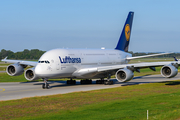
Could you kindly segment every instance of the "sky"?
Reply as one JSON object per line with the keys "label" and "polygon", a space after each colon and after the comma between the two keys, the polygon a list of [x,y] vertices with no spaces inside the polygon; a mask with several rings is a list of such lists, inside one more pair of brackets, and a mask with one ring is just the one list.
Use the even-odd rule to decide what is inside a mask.
{"label": "sky", "polygon": [[21,51],[25,49],[38,49],[46,51],[56,48],[99,48],[104,47],[107,49],[115,49],[129,11],[134,11],[134,17],[130,40],[129,51],[138,52],[180,52],[180,14],[180,0],[50,0],[4,0],[0,2],[0,50],[3,49],[10,50],[14,52]]}

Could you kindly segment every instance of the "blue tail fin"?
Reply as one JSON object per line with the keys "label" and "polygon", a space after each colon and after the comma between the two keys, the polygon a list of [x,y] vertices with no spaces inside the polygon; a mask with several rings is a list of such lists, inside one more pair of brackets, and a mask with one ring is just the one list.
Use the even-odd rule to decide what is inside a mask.
{"label": "blue tail fin", "polygon": [[125,23],[123,30],[121,34],[117,45],[115,49],[120,50],[127,52],[128,52],[128,48],[129,44],[131,31],[133,18],[134,12],[129,12],[128,16]]}
{"label": "blue tail fin", "polygon": [[178,61],[175,56],[174,59],[176,61]]}

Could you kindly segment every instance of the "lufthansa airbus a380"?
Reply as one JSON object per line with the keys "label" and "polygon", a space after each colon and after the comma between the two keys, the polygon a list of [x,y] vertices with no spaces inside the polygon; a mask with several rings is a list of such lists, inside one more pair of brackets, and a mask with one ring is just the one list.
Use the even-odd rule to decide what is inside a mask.
{"label": "lufthansa airbus a380", "polygon": [[[48,51],[41,56],[38,62],[27,61],[19,60],[11,60],[6,58],[2,60],[6,62],[13,63],[7,67],[6,71],[9,75],[14,76],[20,75],[24,73],[26,79],[30,81],[40,79],[44,80],[43,88],[49,88],[49,84],[47,82],[48,79],[59,78],[67,78],[71,79],[66,82],[69,84],[75,84],[75,78],[84,79],[91,79],[95,78],[102,79],[96,82],[101,82],[105,84],[112,84],[112,81],[110,81],[110,77],[114,74],[119,82],[126,82],[132,79],[134,75],[134,71],[140,72],[140,69],[149,67],[152,70],[156,70],[155,67],[162,66],[161,73],[163,77],[170,78],[176,76],[178,72],[179,61],[165,62],[156,62],[142,63],[128,64],[129,61],[133,59],[148,57],[166,54],[170,54],[168,53],[149,55],[132,57],[132,55],[128,53],[128,48],[130,40],[130,37],[134,12],[129,12],[129,13],[124,26],[117,45],[114,49],[55,49]],[[24,68],[28,66],[32,66],[33,67],[28,69],[24,72]],[[104,80],[105,77],[108,80]]]}

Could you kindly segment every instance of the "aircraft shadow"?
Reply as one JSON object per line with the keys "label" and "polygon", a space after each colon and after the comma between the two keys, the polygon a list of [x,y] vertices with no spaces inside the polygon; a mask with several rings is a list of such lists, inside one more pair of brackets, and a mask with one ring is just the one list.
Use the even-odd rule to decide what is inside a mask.
{"label": "aircraft shadow", "polygon": [[152,75],[151,74],[147,74],[147,75],[135,77],[132,79],[138,79],[148,76]]}
{"label": "aircraft shadow", "polygon": [[179,85],[180,83],[180,81],[166,81],[161,83],[167,83],[164,85]]}
{"label": "aircraft shadow", "polygon": [[[77,80],[75,85],[71,85],[67,84],[66,85],[67,81],[48,81],[48,83],[50,86],[50,88],[62,87],[73,86],[84,85],[82,86],[89,85],[96,85],[94,84],[99,85],[105,85],[103,84],[96,84],[96,81],[94,80],[93,79],[92,84],[81,84],[79,80]],[[149,82],[145,81],[141,82],[143,81],[138,82],[133,80],[144,78],[142,77],[150,76],[150,73],[149,75],[134,77],[131,81],[127,82],[120,82],[116,79],[111,79],[112,82],[113,80],[114,85],[121,84],[121,86],[124,86],[135,85],[149,83],[155,83],[156,81]],[[180,83],[180,81],[165,81],[166,85],[179,85]],[[42,85],[43,83],[44,82],[34,81],[32,82],[21,82],[22,84],[25,83],[25,84],[30,83],[34,85]],[[151,77],[146,79],[157,79],[157,75],[156,77]],[[161,81],[160,83],[162,83]],[[56,85],[53,85],[54,84]]]}

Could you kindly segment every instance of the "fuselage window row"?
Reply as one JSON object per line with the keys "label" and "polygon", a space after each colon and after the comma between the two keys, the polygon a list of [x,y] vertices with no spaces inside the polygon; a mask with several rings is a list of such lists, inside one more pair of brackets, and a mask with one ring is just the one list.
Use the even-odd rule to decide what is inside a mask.
{"label": "fuselage window row", "polygon": [[47,61],[38,61],[38,63],[45,63],[49,64],[51,62]]}

